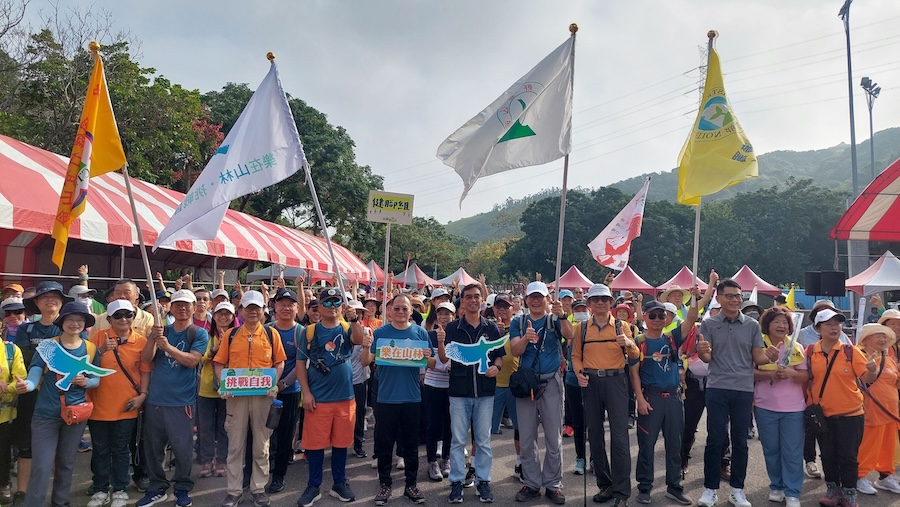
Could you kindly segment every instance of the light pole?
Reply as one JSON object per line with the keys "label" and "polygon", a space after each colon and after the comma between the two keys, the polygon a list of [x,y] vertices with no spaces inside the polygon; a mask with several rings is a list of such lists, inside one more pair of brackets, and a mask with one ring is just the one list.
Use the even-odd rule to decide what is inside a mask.
{"label": "light pole", "polygon": [[882,87],[879,86],[868,77],[863,77],[861,81],[861,86],[866,93],[867,104],[869,115],[870,137],[870,159],[872,180],[874,180],[876,175],[874,161],[874,140],[873,117],[873,107],[875,99],[878,97]]}
{"label": "light pole", "polygon": [[[852,178],[852,197],[855,199],[859,192],[858,185],[858,174],[857,157],[855,133],[855,122],[853,96],[853,84],[851,54],[850,29],[849,25],[851,0],[846,0],[838,13],[843,22],[846,39],[847,69],[848,73],[849,107],[850,131],[851,162]],[[851,268],[851,276],[854,274]]]}

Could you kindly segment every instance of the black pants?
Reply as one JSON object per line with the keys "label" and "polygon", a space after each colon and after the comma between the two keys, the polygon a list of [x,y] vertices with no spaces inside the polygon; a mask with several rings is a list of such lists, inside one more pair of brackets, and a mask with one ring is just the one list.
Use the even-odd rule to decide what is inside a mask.
{"label": "black pants", "polygon": [[803,451],[804,457],[804,462],[808,463],[816,461],[816,444],[818,443],[820,450],[822,446],[821,436],[815,434],[805,429],[804,447]]}
{"label": "black pants", "polygon": [[845,417],[825,417],[825,432],[820,441],[823,469],[826,482],[832,482],[843,488],[855,488],[858,476],[858,452],[865,426],[864,415]]}
{"label": "black pants", "polygon": [[[622,374],[614,377],[604,377],[590,376],[588,385],[582,392],[584,401],[585,419],[588,430],[590,450],[594,465],[597,486],[601,489],[610,487],[614,498],[627,499],[631,494],[631,469],[630,438],[628,432],[628,411],[627,376]],[[609,456],[607,456],[605,440],[604,414],[609,422],[610,440]]]}
{"label": "black pants", "polygon": [[[686,465],[691,457],[691,451],[695,442],[697,429],[701,418],[705,409],[705,390],[701,389],[701,381],[688,373],[686,377],[686,386],[684,403],[684,430],[682,435],[681,454],[681,462]],[[722,465],[726,465],[730,464],[731,458],[731,452],[730,437],[726,432],[726,440],[722,458]]]}
{"label": "black pants", "polygon": [[354,431],[354,450],[361,449],[364,437],[366,405],[366,401],[368,392],[368,380],[361,383],[353,385],[356,407],[356,417]]}
{"label": "black pants", "polygon": [[272,435],[274,450],[270,445],[270,455],[274,454],[274,462],[271,470],[271,474],[282,478],[286,475],[288,463],[293,454],[293,444],[294,428],[296,427],[299,412],[298,405],[300,393],[290,393],[288,394],[278,394],[277,398],[283,402],[283,406],[278,426]]}
{"label": "black pants", "polygon": [[647,415],[637,415],[637,435],[639,447],[637,460],[636,475],[639,491],[649,493],[652,489],[654,470],[655,447],[661,430],[664,441],[667,491],[682,492],[680,451],[683,432],[684,418],[682,401],[677,393],[665,394],[654,392],[647,389],[644,394],[652,409]]}
{"label": "black pants", "polygon": [[394,404],[376,403],[374,409],[377,422],[374,433],[374,456],[377,460],[379,482],[388,486],[392,485],[391,471],[393,459],[393,450],[396,443],[398,451],[405,460],[405,484],[410,487],[417,484],[418,462],[418,448],[417,443],[419,431],[419,423],[421,403],[412,403]]}
{"label": "black pants", "polygon": [[[426,454],[428,463],[441,459],[449,459],[451,439],[450,411],[448,388],[440,388],[424,385],[422,389],[422,404],[423,414],[426,421]],[[439,456],[437,448],[437,441],[442,441],[442,448]]]}
{"label": "black pants", "polygon": [[582,389],[578,386],[572,386],[565,383],[565,404],[567,408],[566,412],[570,415],[570,419],[565,422],[573,428],[574,433],[573,437],[575,446],[576,458],[581,459],[585,459],[585,436],[584,409],[582,397]]}
{"label": "black pants", "polygon": [[[166,491],[171,484],[175,490],[191,491],[194,483],[190,476],[192,463],[193,445],[193,406],[167,407],[147,405],[145,409],[144,445],[147,461],[147,470],[150,481],[149,489]],[[167,445],[171,448],[174,458],[175,471],[171,480],[167,479],[164,467]]]}

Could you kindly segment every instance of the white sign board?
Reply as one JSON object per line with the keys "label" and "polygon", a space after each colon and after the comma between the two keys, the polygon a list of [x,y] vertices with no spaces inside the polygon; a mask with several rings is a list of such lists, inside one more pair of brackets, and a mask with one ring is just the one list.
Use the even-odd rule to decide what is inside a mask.
{"label": "white sign board", "polygon": [[414,196],[410,194],[403,194],[381,191],[383,190],[370,190],[367,211],[367,221],[404,225],[412,225],[413,215],[413,206]]}

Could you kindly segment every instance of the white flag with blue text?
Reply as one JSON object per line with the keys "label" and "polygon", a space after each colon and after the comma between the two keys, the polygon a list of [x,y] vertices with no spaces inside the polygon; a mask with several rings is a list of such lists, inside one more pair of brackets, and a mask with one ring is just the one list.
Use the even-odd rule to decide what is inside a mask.
{"label": "white flag with blue text", "polygon": [[153,250],[162,245],[170,245],[179,240],[213,240],[216,235],[231,201],[280,182],[294,174],[305,165],[306,159],[293,116],[281,85],[276,64],[273,60],[267,74],[223,142],[195,182],[155,242]]}

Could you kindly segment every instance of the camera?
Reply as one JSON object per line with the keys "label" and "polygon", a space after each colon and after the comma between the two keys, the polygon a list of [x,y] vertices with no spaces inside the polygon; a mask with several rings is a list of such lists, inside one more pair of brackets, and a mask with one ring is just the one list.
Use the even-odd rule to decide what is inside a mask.
{"label": "camera", "polygon": [[312,363],[313,367],[322,375],[328,375],[331,371],[330,367],[325,364],[323,359],[320,358]]}

